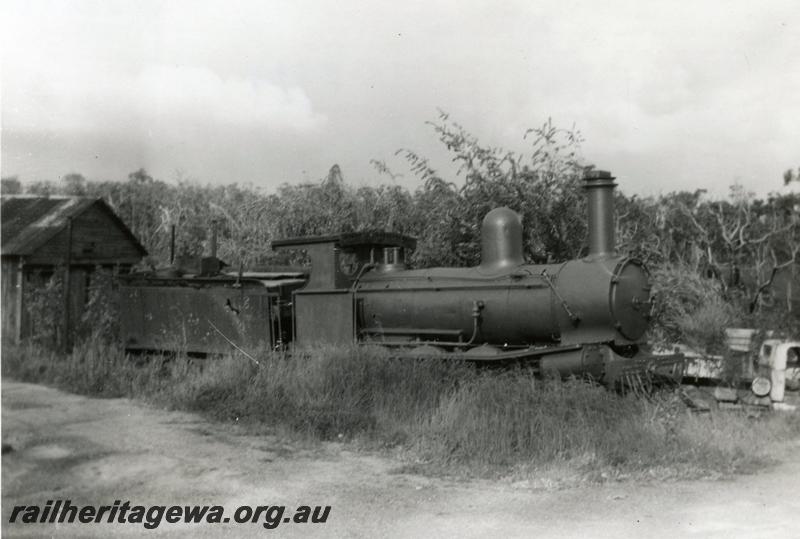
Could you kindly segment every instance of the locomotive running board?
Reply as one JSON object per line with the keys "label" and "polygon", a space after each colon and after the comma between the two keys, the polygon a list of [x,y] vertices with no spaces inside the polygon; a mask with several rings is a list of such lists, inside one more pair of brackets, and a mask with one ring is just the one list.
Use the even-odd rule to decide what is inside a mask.
{"label": "locomotive running board", "polygon": [[394,349],[391,355],[401,358],[426,359],[452,359],[487,364],[517,363],[532,367],[542,375],[550,372],[563,377],[588,375],[608,385],[623,388],[634,388],[669,382],[676,382],[680,380],[685,366],[685,358],[681,353],[667,356],[655,356],[642,351],[630,358],[618,355],[606,344],[592,344],[539,348],[528,348],[520,350],[507,351],[491,346],[479,346],[466,351],[448,352],[432,345],[424,345],[409,349]]}
{"label": "locomotive running board", "polygon": [[[567,352],[578,351],[583,347],[579,345],[573,345],[557,347],[519,349],[508,351],[487,345],[479,346],[463,351],[446,351],[432,343],[411,348],[397,348],[392,350],[392,355],[398,357],[420,359],[453,359],[477,362],[493,362],[500,363],[510,361],[519,361],[539,359],[547,355]],[[383,344],[381,343],[363,343],[367,344]]]}

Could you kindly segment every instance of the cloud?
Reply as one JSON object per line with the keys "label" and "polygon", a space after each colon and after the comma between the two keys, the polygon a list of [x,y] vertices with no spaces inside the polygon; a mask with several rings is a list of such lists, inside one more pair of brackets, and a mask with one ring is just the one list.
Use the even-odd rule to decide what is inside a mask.
{"label": "cloud", "polygon": [[734,178],[765,193],[798,158],[800,69],[798,63],[800,13],[793,0],[775,0],[764,6],[746,1],[701,0],[683,8],[668,0],[637,3],[629,0],[587,1],[427,2],[343,2],[326,4],[311,0],[162,1],[86,0],[6,0],[0,23],[3,63],[3,165],[8,173],[45,178],[72,168],[95,176],[118,175],[143,165],[157,175],[168,175],[177,167],[200,179],[233,178],[264,183],[322,176],[333,162],[340,163],[348,179],[374,178],[369,158],[390,158],[397,147],[410,147],[447,166],[450,158],[424,121],[436,118],[436,106],[444,109],[485,143],[525,152],[528,147],[521,134],[551,117],[557,126],[577,125],[585,137],[585,159],[626,178],[636,191],[716,186],[723,193]]}
{"label": "cloud", "polygon": [[137,78],[136,85],[141,91],[140,102],[143,114],[154,113],[178,119],[183,117],[193,119],[200,115],[215,123],[223,123],[241,126],[257,126],[280,130],[305,131],[316,130],[325,123],[325,117],[313,111],[311,101],[301,88],[283,88],[263,80],[223,79],[206,68],[187,68],[160,66],[147,67]]}
{"label": "cloud", "polygon": [[7,67],[3,114],[3,127],[10,130],[87,131],[114,129],[123,126],[152,133],[153,126],[169,126],[174,133],[200,126],[207,129],[216,127],[255,128],[271,132],[307,133],[319,130],[327,121],[326,117],[315,110],[305,92],[299,87],[282,87],[264,79],[224,78],[205,67],[147,65],[134,74],[116,71],[98,63],[74,62],[67,69],[52,65],[49,69],[19,65]]}
{"label": "cloud", "polygon": [[696,94],[690,86],[689,73],[680,64],[667,68],[644,70],[643,76],[639,76],[638,88],[636,100],[642,111],[649,115],[656,116],[668,115],[678,112],[698,98]]}

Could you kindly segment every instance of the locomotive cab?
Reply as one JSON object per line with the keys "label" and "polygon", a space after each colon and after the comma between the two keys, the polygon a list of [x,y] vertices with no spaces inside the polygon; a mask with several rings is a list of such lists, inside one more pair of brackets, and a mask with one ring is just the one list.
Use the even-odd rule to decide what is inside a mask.
{"label": "locomotive cab", "polygon": [[351,290],[367,271],[384,274],[405,270],[405,255],[416,247],[416,239],[402,234],[378,231],[294,238],[273,241],[272,250],[305,249],[311,262],[311,276],[305,287],[294,292],[294,341],[303,345],[352,343],[357,336],[357,327],[355,303]]}

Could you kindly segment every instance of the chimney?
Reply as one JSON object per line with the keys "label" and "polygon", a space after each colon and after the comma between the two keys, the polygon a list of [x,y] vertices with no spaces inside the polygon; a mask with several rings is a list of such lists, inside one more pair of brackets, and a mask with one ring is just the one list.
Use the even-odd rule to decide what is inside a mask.
{"label": "chimney", "polygon": [[211,223],[210,257],[215,258],[217,255],[217,224],[216,220],[212,220]]}
{"label": "chimney", "polygon": [[613,256],[615,251],[614,208],[614,188],[616,184],[610,172],[598,170],[589,170],[584,173],[584,188],[587,192],[589,258],[600,258]]}

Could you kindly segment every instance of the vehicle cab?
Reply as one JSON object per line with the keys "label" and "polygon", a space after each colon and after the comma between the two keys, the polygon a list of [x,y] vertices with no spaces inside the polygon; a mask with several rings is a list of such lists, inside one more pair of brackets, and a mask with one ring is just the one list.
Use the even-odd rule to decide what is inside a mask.
{"label": "vehicle cab", "polygon": [[786,389],[794,391],[800,389],[800,341],[773,339],[766,339],[762,344],[759,350],[758,361],[758,369],[761,374],[768,376],[772,384],[770,392],[770,397],[773,402],[782,402],[784,398],[784,393]]}

